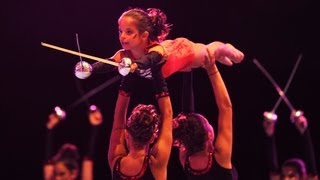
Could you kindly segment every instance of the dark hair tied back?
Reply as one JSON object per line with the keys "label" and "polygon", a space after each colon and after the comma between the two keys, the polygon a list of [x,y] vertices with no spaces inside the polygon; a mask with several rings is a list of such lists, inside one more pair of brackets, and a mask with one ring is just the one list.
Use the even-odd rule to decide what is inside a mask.
{"label": "dark hair tied back", "polygon": [[208,139],[207,132],[204,127],[201,120],[201,116],[195,113],[191,113],[187,114],[180,114],[174,119],[173,124],[173,132],[174,146],[178,146],[179,147],[184,146],[189,154],[194,154],[192,153],[198,152],[204,149],[205,148],[205,144]]}
{"label": "dark hair tied back", "polygon": [[133,138],[138,146],[142,146],[149,142],[153,135],[154,135],[156,138],[158,133],[159,116],[155,108],[155,106],[151,105],[146,105],[140,104],[134,108],[128,120],[127,125],[127,129],[130,134]]}
{"label": "dark hair tied back", "polygon": [[168,35],[172,25],[167,23],[167,18],[166,14],[159,9],[155,8],[148,8],[147,11],[148,14],[151,19],[152,23],[154,27],[154,31],[153,34],[158,38],[156,39],[160,42],[164,40],[165,40]]}

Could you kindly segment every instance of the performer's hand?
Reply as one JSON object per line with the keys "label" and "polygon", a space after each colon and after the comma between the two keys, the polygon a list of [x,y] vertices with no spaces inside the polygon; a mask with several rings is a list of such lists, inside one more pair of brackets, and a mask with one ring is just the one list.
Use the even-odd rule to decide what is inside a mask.
{"label": "performer's hand", "polygon": [[100,125],[103,121],[103,117],[99,109],[95,106],[94,105],[95,109],[91,109],[90,107],[89,116],[89,121],[91,124],[91,125],[95,126]]}
{"label": "performer's hand", "polygon": [[294,120],[294,123],[296,127],[301,134],[303,134],[307,128],[308,124],[307,120],[304,115],[302,115],[298,117]]}
{"label": "performer's hand", "polygon": [[208,75],[217,73],[218,71],[218,69],[215,62],[216,62],[216,59],[212,56],[211,52],[208,48],[206,49],[207,55],[205,56],[205,60],[203,66],[206,70],[208,74]]}
{"label": "performer's hand", "polygon": [[138,65],[135,63],[133,63],[130,67],[130,71],[131,73],[136,72],[134,71],[138,69]]}
{"label": "performer's hand", "polygon": [[274,135],[275,127],[275,125],[276,121],[266,120],[267,119],[263,120],[263,125],[266,135],[270,137]]}
{"label": "performer's hand", "polygon": [[49,115],[47,124],[46,125],[47,129],[53,129],[60,121],[60,119],[57,114],[53,113]]}

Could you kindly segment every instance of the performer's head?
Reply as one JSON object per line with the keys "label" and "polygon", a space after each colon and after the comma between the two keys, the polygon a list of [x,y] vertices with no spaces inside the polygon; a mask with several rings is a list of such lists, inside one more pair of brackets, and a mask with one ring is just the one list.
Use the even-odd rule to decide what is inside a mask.
{"label": "performer's head", "polygon": [[79,174],[79,160],[80,158],[78,150],[76,146],[72,144],[66,143],[60,148],[58,152],[53,158],[54,172],[54,176],[56,180],[60,179],[73,180],[78,178]]}
{"label": "performer's head", "polygon": [[209,145],[209,147],[212,147],[212,145],[214,138],[214,131],[213,127],[209,124],[208,120],[203,116],[199,114],[195,113],[184,114],[180,113],[173,121],[173,135],[174,143],[173,145],[177,147],[184,147],[189,155],[203,150]]}
{"label": "performer's head", "polygon": [[305,180],[307,179],[307,175],[306,168],[304,161],[298,158],[293,158],[286,160],[283,164],[281,168],[281,179],[286,180]]}
{"label": "performer's head", "polygon": [[170,25],[166,23],[167,19],[165,14],[159,9],[153,8],[149,8],[145,10],[138,8],[133,8],[124,12],[120,17],[118,21],[119,29],[119,39],[124,49],[128,49],[133,48],[138,45],[142,42],[147,42],[148,44],[154,42],[161,42],[166,38],[169,33],[170,29]]}
{"label": "performer's head", "polygon": [[126,125],[125,137],[130,151],[130,147],[132,147],[136,149],[140,149],[144,148],[152,143],[158,135],[159,129],[159,122],[160,118],[155,107],[156,106],[150,105],[139,104],[133,109],[129,118]]}

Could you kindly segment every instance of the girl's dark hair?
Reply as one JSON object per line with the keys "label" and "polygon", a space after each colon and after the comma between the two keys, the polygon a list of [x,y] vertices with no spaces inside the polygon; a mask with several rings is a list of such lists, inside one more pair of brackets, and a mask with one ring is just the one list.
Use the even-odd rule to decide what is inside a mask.
{"label": "girl's dark hair", "polygon": [[66,166],[68,170],[78,170],[79,168],[79,162],[80,156],[78,150],[76,146],[72,144],[66,143],[60,148],[58,152],[53,158],[53,163],[56,163],[61,162]]}
{"label": "girl's dark hair", "polygon": [[150,40],[155,41],[161,42],[166,39],[171,29],[172,25],[167,23],[167,18],[166,14],[161,11],[160,9],[154,8],[149,8],[146,10],[144,10],[140,8],[131,8],[122,14],[122,16],[127,16],[131,17],[136,20],[136,23],[138,28],[140,32],[144,32],[145,31],[149,32],[149,36]]}
{"label": "girl's dark hair", "polygon": [[186,114],[180,113],[173,121],[173,134],[174,146],[183,146],[186,148],[188,155],[198,152],[204,149],[206,143],[208,139],[208,133],[204,126],[202,118],[205,118],[201,115],[196,113],[192,113]]}
{"label": "girl's dark hair", "polygon": [[158,128],[159,120],[160,119],[155,107],[155,106],[151,105],[147,105],[139,104],[133,110],[128,120],[126,129],[133,138],[134,142],[134,143],[138,148],[143,146],[147,144],[151,139],[154,134],[156,138],[159,130]]}

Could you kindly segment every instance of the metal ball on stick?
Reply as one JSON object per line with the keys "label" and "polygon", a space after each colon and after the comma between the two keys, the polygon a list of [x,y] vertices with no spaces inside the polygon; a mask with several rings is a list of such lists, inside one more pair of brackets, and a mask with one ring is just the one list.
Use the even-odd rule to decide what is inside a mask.
{"label": "metal ball on stick", "polygon": [[[88,63],[85,61],[83,61],[81,56],[79,56],[80,60],[76,65],[75,68],[74,72],[76,77],[78,77],[80,79],[85,79],[89,77],[91,75],[92,71],[92,66]],[[79,41],[78,35],[76,32],[76,40],[77,44],[78,52],[81,53]]]}
{"label": "metal ball on stick", "polygon": [[118,68],[118,72],[123,76],[125,76],[130,73],[131,69],[132,62],[130,58],[125,58],[127,57],[123,58],[122,58],[121,62],[119,64]]}
{"label": "metal ball on stick", "polygon": [[[105,59],[75,51],[64,48],[50,44],[42,42],[41,41],[41,45],[45,47],[46,47],[60,51],[75,55],[89,59],[97,61],[118,67],[118,72],[123,76],[125,76],[130,73],[130,67],[132,64],[132,60],[129,58],[122,58],[120,62],[120,63],[112,61],[111,59]],[[81,63],[76,64],[75,69],[75,73],[78,78],[83,79],[84,79],[91,75],[92,69],[92,67],[90,69],[89,65],[91,66],[89,63],[83,63],[86,61],[82,61],[80,60]]]}
{"label": "metal ball on stick", "polygon": [[76,77],[80,79],[85,79],[89,77],[92,73],[92,67],[88,62],[84,61],[80,61],[75,65],[75,69],[74,72]]}
{"label": "metal ball on stick", "polygon": [[108,59],[105,59],[101,58],[86,54],[82,53],[67,49],[63,48],[50,44],[42,42],[41,41],[41,45],[49,48],[64,52],[75,55],[83,57],[89,59],[97,61],[108,64],[115,66],[116,66],[120,65],[118,63]]}
{"label": "metal ball on stick", "polygon": [[273,112],[271,112],[265,111],[263,114],[265,120],[270,121],[277,121],[277,115]]}
{"label": "metal ball on stick", "polygon": [[58,118],[60,120],[64,120],[66,118],[66,114],[65,110],[61,108],[58,106],[57,105],[54,109],[55,114]]}
{"label": "metal ball on stick", "polygon": [[[64,52],[78,56],[97,61],[108,64],[113,66],[117,66],[118,68],[119,73],[124,76],[125,76],[130,73],[130,67],[132,63],[131,59],[129,58],[123,58],[120,63],[116,62],[113,61],[109,59],[105,59],[86,54],[79,52],[78,52],[64,48],[50,44],[42,42],[41,41],[41,45],[49,48]],[[90,68],[91,65],[89,63],[85,63],[85,61],[80,61],[75,67],[75,73],[78,78],[83,79],[87,78],[91,73],[92,69],[92,67]]]}

